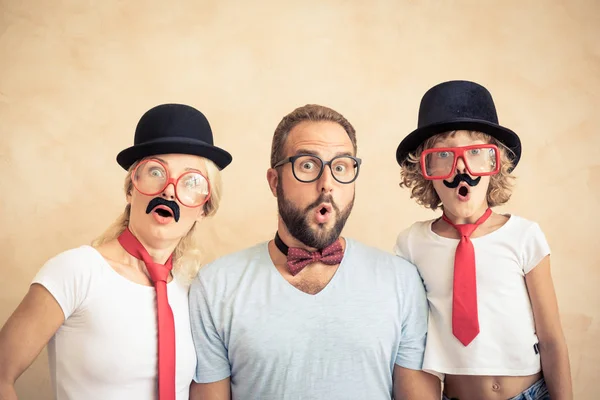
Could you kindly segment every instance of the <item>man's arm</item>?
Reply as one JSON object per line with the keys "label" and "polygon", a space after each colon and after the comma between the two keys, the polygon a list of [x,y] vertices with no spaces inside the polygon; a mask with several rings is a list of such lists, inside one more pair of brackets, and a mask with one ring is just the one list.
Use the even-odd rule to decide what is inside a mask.
{"label": "man's arm", "polygon": [[526,283],[534,315],[535,326],[539,341],[539,348],[543,373],[550,396],[554,400],[573,400],[573,395],[568,350],[560,322],[558,306],[550,269],[550,257],[546,256],[538,265],[525,275]]}
{"label": "man's arm", "polygon": [[441,384],[439,379],[435,376],[422,371],[427,335],[429,308],[424,285],[417,268],[406,260],[402,260],[400,267],[402,271],[398,293],[402,296],[401,319],[402,323],[401,328],[402,334],[395,362],[393,377],[393,392],[395,400],[441,400]]}
{"label": "man's arm", "polygon": [[441,400],[441,381],[435,376],[420,370],[412,370],[395,365],[393,377],[393,392],[394,400]]}
{"label": "man's arm", "polygon": [[231,400],[230,376],[231,370],[226,346],[217,328],[220,313],[220,309],[210,306],[212,297],[207,294],[202,278],[198,276],[190,287],[189,298],[190,323],[197,360],[196,372],[190,388],[190,400]]}
{"label": "man's arm", "polygon": [[219,381],[211,383],[199,384],[201,383],[192,382],[190,389],[190,400],[231,400],[231,396],[230,377]]}

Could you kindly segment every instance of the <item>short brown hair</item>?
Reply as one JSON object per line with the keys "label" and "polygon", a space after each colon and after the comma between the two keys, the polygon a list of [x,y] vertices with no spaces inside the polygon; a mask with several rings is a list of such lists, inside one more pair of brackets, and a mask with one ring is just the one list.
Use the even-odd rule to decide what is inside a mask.
{"label": "short brown hair", "polygon": [[[441,201],[437,193],[434,188],[432,181],[424,178],[421,170],[420,157],[423,151],[432,147],[439,141],[448,137],[452,137],[459,131],[451,131],[439,134],[428,139],[415,150],[415,152],[409,154],[405,162],[401,167],[401,179],[400,186],[411,189],[411,198],[415,198],[417,203],[433,210],[441,206]],[[490,183],[487,194],[487,202],[490,207],[498,206],[507,202],[510,198],[512,194],[512,184],[515,177],[509,173],[513,167],[510,150],[496,139],[484,133],[475,131],[469,131],[470,136],[474,139],[480,139],[497,146],[500,152],[500,170],[498,174],[490,176]]]}
{"label": "short brown hair", "polygon": [[294,127],[302,122],[309,121],[315,122],[326,121],[337,123],[342,126],[347,133],[352,143],[355,155],[357,151],[357,142],[355,129],[344,116],[334,110],[324,106],[309,104],[298,108],[293,111],[284,117],[278,125],[274,133],[271,152],[271,159],[270,163],[272,168],[284,158],[284,149],[287,138],[290,132]]}

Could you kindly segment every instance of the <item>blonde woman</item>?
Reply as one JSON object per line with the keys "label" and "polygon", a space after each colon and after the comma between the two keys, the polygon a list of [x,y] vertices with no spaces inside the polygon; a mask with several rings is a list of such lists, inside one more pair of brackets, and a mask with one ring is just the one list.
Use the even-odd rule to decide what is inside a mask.
{"label": "blonde woman", "polygon": [[206,117],[193,107],[179,104],[162,104],[143,114],[136,128],[134,145],[120,152],[116,160],[128,172],[125,181],[126,209],[114,224],[91,246],[86,245],[66,251],[48,260],[34,279],[28,293],[0,332],[0,399],[17,399],[14,383],[47,343],[54,399],[117,400],[143,399],[188,400],[190,384],[197,364],[190,330],[188,306],[188,279],[196,274],[200,261],[195,227],[203,218],[214,214],[218,210],[221,188],[220,173],[233,159],[228,152],[213,145],[212,131]]}
{"label": "blonde woman", "polygon": [[395,253],[416,265],[425,283],[430,309],[427,340],[423,369],[441,378],[444,382],[443,399],[478,400],[572,400],[569,361],[550,270],[550,249],[540,225],[520,216],[493,212],[491,208],[505,204],[511,196],[512,173],[521,156],[521,139],[511,130],[499,125],[494,102],[488,90],[477,83],[466,81],[450,81],[434,86],[423,97],[420,108],[418,128],[402,141],[397,150],[397,160],[401,167],[402,185],[411,189],[411,196],[420,204],[433,210],[442,208],[442,217],[416,223],[398,235]]}

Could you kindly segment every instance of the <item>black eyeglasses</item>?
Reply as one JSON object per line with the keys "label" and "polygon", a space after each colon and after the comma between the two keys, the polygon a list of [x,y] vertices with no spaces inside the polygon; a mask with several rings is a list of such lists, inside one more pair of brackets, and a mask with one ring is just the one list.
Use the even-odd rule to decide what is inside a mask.
{"label": "black eyeglasses", "polygon": [[320,178],[326,165],[330,167],[333,178],[340,183],[345,184],[349,184],[356,180],[359,173],[360,165],[362,160],[356,157],[345,155],[337,156],[329,161],[325,161],[318,156],[307,154],[299,154],[285,159],[275,164],[274,169],[287,163],[291,163],[294,177],[299,181],[305,183],[314,182]]}

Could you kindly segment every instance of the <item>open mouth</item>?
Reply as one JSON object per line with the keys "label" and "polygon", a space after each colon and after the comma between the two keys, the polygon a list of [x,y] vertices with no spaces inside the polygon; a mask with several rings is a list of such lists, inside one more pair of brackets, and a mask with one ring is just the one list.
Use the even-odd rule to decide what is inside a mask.
{"label": "open mouth", "polygon": [[160,216],[165,218],[168,217],[174,217],[173,213],[172,212],[168,207],[164,206],[160,205],[162,206],[158,206],[152,211],[154,212]]}
{"label": "open mouth", "polygon": [[470,197],[470,187],[466,184],[467,183],[461,182],[458,187],[456,192],[458,200],[462,202],[464,202],[469,201]]}
{"label": "open mouth", "polygon": [[319,225],[327,223],[331,218],[332,214],[332,206],[329,204],[323,203],[318,206],[315,209],[316,221]]}
{"label": "open mouth", "polygon": [[322,204],[318,209],[318,211],[321,215],[325,215],[330,212],[331,212],[331,206],[326,204]]}

